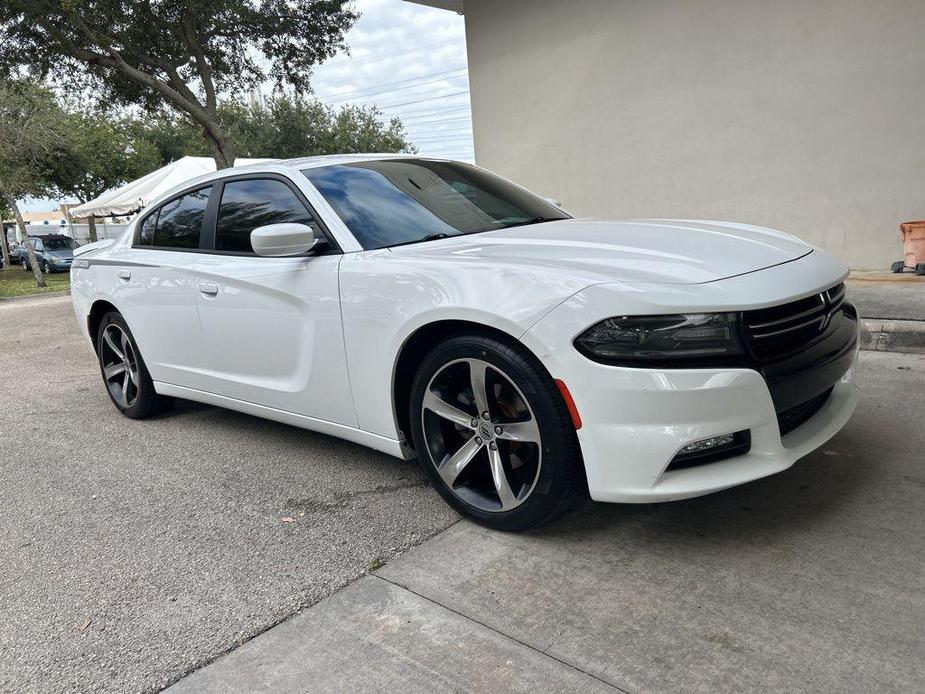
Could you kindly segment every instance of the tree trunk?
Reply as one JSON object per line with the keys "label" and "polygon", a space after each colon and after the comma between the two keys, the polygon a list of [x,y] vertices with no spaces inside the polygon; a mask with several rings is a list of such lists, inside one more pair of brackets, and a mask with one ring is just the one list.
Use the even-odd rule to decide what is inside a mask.
{"label": "tree trunk", "polygon": [[13,211],[22,237],[28,260],[29,265],[30,265],[38,287],[43,288],[47,287],[41,268],[39,268],[33,246],[31,242],[23,219],[16,200],[14,196],[7,196],[8,203]]}
{"label": "tree trunk", "polygon": [[220,129],[216,128],[212,130],[208,128],[204,128],[203,133],[208,143],[216,164],[216,169],[219,170],[232,167],[236,158],[234,142],[231,137],[224,134]]}
{"label": "tree trunk", "polygon": [[11,265],[6,229],[2,225],[2,220],[0,220],[0,249],[2,249],[2,253],[3,267],[9,269]]}
{"label": "tree trunk", "polygon": [[89,240],[91,243],[98,240],[96,229],[95,217],[92,216],[87,218],[88,226]]}

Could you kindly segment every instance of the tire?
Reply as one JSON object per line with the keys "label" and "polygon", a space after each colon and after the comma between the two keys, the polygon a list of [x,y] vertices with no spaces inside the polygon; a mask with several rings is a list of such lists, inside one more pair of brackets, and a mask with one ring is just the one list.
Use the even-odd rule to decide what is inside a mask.
{"label": "tire", "polygon": [[43,260],[42,259],[40,266],[41,271],[45,274],[51,274],[52,270],[47,261]]}
{"label": "tire", "polygon": [[21,263],[22,269],[25,271],[30,271],[31,269],[28,265],[28,264],[26,260],[22,260]]}
{"label": "tire", "polygon": [[921,276],[925,275],[925,263],[918,263],[915,267],[915,274],[919,276]]}
{"label": "tire", "polygon": [[97,354],[102,377],[113,404],[125,416],[132,419],[142,419],[161,413],[172,405],[173,399],[156,394],[152,380],[133,336],[121,314],[113,311],[103,315],[97,334]]}
{"label": "tire", "polygon": [[895,274],[901,273],[904,271],[905,265],[904,261],[897,261],[891,264],[891,272]]}
{"label": "tire", "polygon": [[[538,360],[517,341],[476,334],[458,334],[447,339],[425,356],[412,384],[410,410],[411,432],[418,458],[439,494],[457,511],[483,525],[500,530],[521,531],[548,522],[568,510],[587,487],[576,432],[564,400],[552,378]],[[489,411],[487,420],[480,408],[487,402]],[[475,396],[477,390],[485,394],[480,399]]]}

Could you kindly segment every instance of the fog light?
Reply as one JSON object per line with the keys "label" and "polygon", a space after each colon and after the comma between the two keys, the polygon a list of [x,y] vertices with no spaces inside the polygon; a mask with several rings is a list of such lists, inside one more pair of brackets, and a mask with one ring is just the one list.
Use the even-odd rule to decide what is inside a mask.
{"label": "fog light", "polygon": [[681,455],[701,452],[721,446],[725,446],[734,442],[735,438],[734,434],[729,434],[709,438],[694,442],[683,447],[679,452]]}
{"label": "fog light", "polygon": [[715,436],[696,441],[685,446],[679,450],[666,469],[668,471],[706,464],[745,454],[750,451],[751,438],[748,429],[734,433]]}

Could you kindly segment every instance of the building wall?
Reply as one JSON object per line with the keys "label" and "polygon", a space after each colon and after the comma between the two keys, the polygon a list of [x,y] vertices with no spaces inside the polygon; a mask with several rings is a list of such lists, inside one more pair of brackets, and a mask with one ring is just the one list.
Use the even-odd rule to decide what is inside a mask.
{"label": "building wall", "polygon": [[902,257],[898,223],[925,217],[925,0],[504,0],[466,0],[465,5],[476,161],[546,195],[560,199],[567,210],[583,216],[706,218],[742,221],[783,229],[838,254],[856,268],[884,267]]}

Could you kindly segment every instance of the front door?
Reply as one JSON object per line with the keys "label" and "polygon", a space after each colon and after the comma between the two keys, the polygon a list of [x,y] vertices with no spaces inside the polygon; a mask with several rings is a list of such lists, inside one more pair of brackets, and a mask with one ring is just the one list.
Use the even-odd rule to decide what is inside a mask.
{"label": "front door", "polygon": [[266,177],[226,180],[222,185],[214,232],[214,253],[200,255],[196,267],[197,295],[199,314],[208,357],[209,391],[220,395],[339,424],[357,426],[348,379],[339,304],[338,271],[341,256],[324,243],[314,254],[288,258],[269,258],[253,255],[249,233],[258,226],[286,222],[306,223],[321,231],[306,203],[291,185],[281,177]]}

